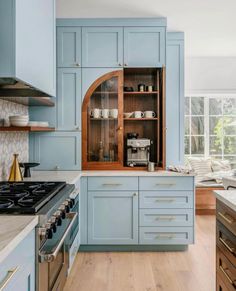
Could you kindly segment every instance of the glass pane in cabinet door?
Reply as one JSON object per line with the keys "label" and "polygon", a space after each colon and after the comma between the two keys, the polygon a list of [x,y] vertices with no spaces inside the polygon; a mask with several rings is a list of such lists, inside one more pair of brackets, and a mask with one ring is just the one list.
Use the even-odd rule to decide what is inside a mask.
{"label": "glass pane in cabinet door", "polygon": [[118,138],[117,134],[118,120],[118,77],[113,77],[99,85],[93,93],[90,98],[90,103],[88,107],[88,138],[89,136],[88,145],[88,162],[118,162]]}

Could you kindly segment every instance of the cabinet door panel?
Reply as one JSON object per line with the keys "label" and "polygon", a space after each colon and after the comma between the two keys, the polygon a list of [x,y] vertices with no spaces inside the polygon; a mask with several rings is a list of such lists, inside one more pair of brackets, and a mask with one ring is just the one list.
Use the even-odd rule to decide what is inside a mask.
{"label": "cabinet door panel", "polygon": [[118,27],[87,27],[82,29],[82,67],[115,67],[122,66],[123,54],[123,29]]}
{"label": "cabinet door panel", "polygon": [[79,27],[61,27],[57,28],[57,66],[60,67],[77,67],[82,64],[81,63],[81,28]]}
{"label": "cabinet door panel", "polygon": [[179,165],[184,164],[184,40],[169,39],[167,42],[167,51],[166,84],[166,123],[167,127],[166,138],[166,160],[167,166],[172,165]]}
{"label": "cabinet door panel", "polygon": [[53,133],[31,134],[31,145],[30,160],[40,162],[39,170],[56,170],[54,169],[63,170],[81,170],[81,133],[65,132],[55,132]]}
{"label": "cabinet door panel", "polygon": [[111,245],[134,244],[138,244],[138,197],[132,192],[97,192],[88,192],[88,244],[106,244]]}
{"label": "cabinet door panel", "polygon": [[81,130],[81,69],[66,68],[58,69],[58,94],[57,103],[58,125],[58,129],[65,130]]}
{"label": "cabinet door panel", "polygon": [[162,67],[165,63],[165,41],[166,37],[165,36],[166,32],[164,27],[130,27],[128,28],[124,28],[124,66],[133,67]]}

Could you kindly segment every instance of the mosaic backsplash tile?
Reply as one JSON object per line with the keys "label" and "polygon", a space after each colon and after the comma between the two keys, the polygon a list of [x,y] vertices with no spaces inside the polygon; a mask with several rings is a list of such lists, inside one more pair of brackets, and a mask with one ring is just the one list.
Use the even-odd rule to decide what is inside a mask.
{"label": "mosaic backsplash tile", "polygon": [[[28,161],[29,144],[28,141],[28,132],[0,132],[0,180],[8,180],[9,171],[13,160],[13,154],[18,152],[19,156],[19,161],[26,162]],[[0,120],[5,119],[8,123],[8,117],[11,115],[24,114],[28,114],[28,107],[23,105],[17,104],[11,102],[0,100]]]}

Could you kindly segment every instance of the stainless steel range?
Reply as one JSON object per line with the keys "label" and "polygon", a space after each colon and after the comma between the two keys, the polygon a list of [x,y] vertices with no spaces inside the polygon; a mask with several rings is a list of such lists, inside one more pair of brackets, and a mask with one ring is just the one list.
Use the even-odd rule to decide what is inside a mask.
{"label": "stainless steel range", "polygon": [[74,186],[63,182],[20,182],[16,183],[0,182],[0,214],[16,214],[14,215],[31,214],[38,215],[39,219],[39,223],[36,230],[36,248],[37,252],[36,259],[37,263],[36,270],[36,275],[37,279],[36,290],[42,291],[53,290],[63,290],[69,266],[69,261],[72,259],[70,253],[72,246],[75,257],[75,240],[78,236],[79,228],[78,209],[79,211],[79,196]]}

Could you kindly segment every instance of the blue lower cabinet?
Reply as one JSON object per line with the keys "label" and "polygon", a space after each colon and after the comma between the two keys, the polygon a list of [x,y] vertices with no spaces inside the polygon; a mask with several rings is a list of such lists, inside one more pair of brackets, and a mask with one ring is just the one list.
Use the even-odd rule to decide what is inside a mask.
{"label": "blue lower cabinet", "polygon": [[[6,258],[0,265],[0,289],[6,291],[15,291],[13,290],[22,291],[32,291],[36,290],[35,287],[35,263],[36,265],[35,258],[35,230],[32,230],[30,234],[21,242],[19,244]],[[11,276],[9,281],[6,279]],[[2,286],[6,283],[5,287]]]}
{"label": "blue lower cabinet", "polygon": [[138,244],[138,192],[131,192],[121,191],[113,192],[97,191],[95,192],[88,192],[88,244],[93,245],[119,245]]}
{"label": "blue lower cabinet", "polygon": [[36,169],[43,170],[81,170],[81,132],[53,132],[55,133],[50,133],[30,134],[30,161],[38,162],[41,164]]}

